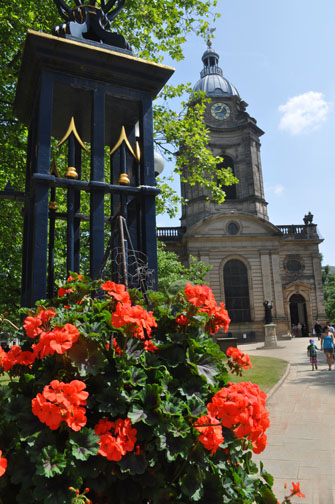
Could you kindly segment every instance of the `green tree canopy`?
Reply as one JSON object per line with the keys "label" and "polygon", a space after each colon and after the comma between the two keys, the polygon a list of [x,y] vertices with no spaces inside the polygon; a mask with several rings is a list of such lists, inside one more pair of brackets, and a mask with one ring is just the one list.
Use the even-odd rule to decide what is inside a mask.
{"label": "green tree canopy", "polygon": [[323,268],[322,277],[324,290],[325,308],[326,313],[329,320],[333,322],[335,321],[335,273],[330,273],[330,268],[328,265]]}

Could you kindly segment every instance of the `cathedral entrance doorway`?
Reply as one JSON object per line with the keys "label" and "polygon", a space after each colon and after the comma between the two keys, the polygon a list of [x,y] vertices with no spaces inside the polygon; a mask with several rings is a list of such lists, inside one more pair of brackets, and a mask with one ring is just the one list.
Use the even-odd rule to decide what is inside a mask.
{"label": "cathedral entrance doorway", "polygon": [[293,294],[290,298],[289,302],[290,310],[290,314],[291,326],[296,336],[308,336],[308,323],[307,316],[306,303],[305,299],[302,295],[298,294]]}

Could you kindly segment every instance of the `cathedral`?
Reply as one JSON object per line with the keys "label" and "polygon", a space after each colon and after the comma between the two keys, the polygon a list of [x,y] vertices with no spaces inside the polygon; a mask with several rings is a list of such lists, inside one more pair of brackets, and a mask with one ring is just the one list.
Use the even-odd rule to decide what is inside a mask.
{"label": "cathedral", "polygon": [[211,100],[205,113],[205,121],[210,133],[209,147],[214,154],[223,158],[222,167],[229,167],[240,183],[225,187],[226,199],[222,205],[208,199],[207,189],[182,183],[181,192],[187,203],[183,208],[180,227],[158,228],[158,238],[166,243],[167,249],[175,251],[185,264],[191,255],[211,266],[208,281],[217,300],[225,303],[231,319],[229,336],[248,341],[264,339],[265,303],[272,305],[271,313],[278,337],[294,334],[306,336],[311,333],[316,320],[326,322],[323,293],[319,247],[322,240],[310,213],[304,217],[303,224],[275,225],[269,221],[263,183],[260,148],[260,138],[264,133],[246,110],[248,105],[239,95],[238,91],[224,76],[219,64],[219,55],[208,41],[208,46],[202,57],[203,67],[198,81],[194,87],[195,91],[203,90]]}

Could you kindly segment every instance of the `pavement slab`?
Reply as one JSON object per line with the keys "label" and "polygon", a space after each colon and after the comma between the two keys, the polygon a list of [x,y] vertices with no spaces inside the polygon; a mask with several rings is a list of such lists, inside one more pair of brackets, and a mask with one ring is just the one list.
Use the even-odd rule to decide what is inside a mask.
{"label": "pavement slab", "polygon": [[[318,351],[318,370],[312,371],[306,350],[309,343],[309,338],[294,338],[279,342],[280,347],[273,349],[260,348],[260,343],[243,345],[239,347],[250,355],[252,363],[252,355],[260,355],[279,358],[287,361],[290,366],[285,380],[269,396],[267,403],[271,425],[267,432],[268,444],[264,452],[253,457],[256,462],[262,461],[266,470],[274,476],[274,491],[279,501],[283,500],[284,495],[288,495],[292,481],[300,483],[301,491],[306,495],[306,499],[293,498],[291,502],[305,504],[335,504],[335,369],[329,371],[323,351]],[[285,482],[289,487],[284,489]]]}

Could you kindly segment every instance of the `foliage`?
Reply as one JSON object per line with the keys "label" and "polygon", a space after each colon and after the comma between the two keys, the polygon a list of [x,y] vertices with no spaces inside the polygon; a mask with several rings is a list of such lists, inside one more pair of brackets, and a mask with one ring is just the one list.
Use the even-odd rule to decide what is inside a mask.
{"label": "foliage", "polygon": [[171,292],[172,286],[177,290],[183,286],[188,282],[195,284],[204,284],[207,275],[211,268],[200,260],[196,260],[192,255],[190,258],[190,264],[188,268],[183,265],[175,252],[165,250],[166,246],[163,242],[158,242],[158,272],[159,290],[163,292],[170,290]]}
{"label": "foliage", "polygon": [[335,273],[330,273],[330,267],[326,265],[323,269],[322,274],[323,287],[325,303],[325,309],[328,320],[333,321],[335,320]]}
{"label": "foliage", "polygon": [[[229,318],[222,305],[217,306],[209,287],[187,285],[185,291],[171,295],[149,292],[146,296],[135,290],[127,292],[124,287],[113,283],[90,282],[73,274],[50,307],[41,302],[34,311],[28,311],[21,334],[22,345],[0,355],[3,369],[18,380],[1,389],[0,398],[0,460],[4,472],[0,479],[0,496],[6,504],[33,502],[37,504],[49,500],[54,503],[86,502],[90,499],[96,504],[116,501],[121,504],[142,503],[162,504],[167,502],[238,504],[250,502],[276,504],[271,489],[273,478],[262,468],[260,472],[251,458],[254,440],[265,434],[260,431],[251,433],[249,427],[261,420],[255,402],[265,398],[252,383],[241,384],[234,408],[237,424],[230,428],[218,425],[208,426],[202,421],[210,401],[217,410],[217,418],[227,423],[226,406],[222,394],[229,391],[226,357],[222,354],[210,335],[223,325],[227,331]],[[243,415],[243,388],[254,395],[254,409],[248,407]],[[219,429],[219,437],[211,436]],[[244,434],[240,428],[245,421]],[[255,414],[254,421],[248,416]]]}

